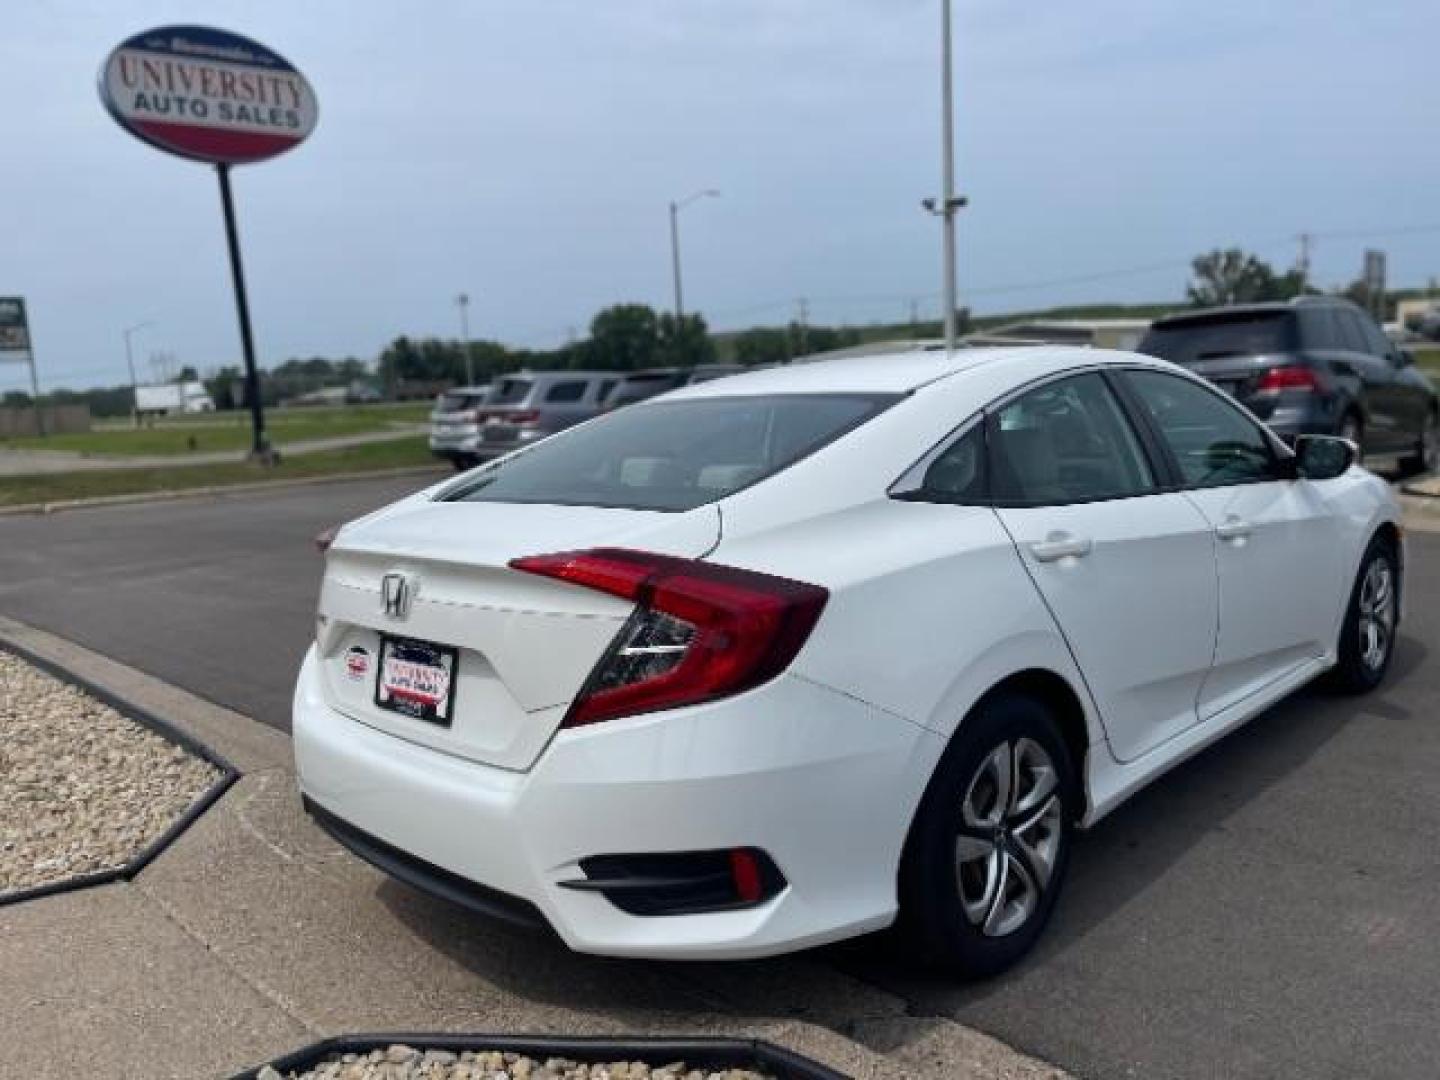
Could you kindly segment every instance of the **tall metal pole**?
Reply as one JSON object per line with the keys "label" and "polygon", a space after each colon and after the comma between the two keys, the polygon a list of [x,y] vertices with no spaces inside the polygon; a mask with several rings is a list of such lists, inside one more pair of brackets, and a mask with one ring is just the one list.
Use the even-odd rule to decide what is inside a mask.
{"label": "tall metal pole", "polygon": [[134,366],[132,340],[132,334],[153,324],[149,320],[126,328],[123,332],[128,372],[132,388],[132,422],[135,426],[139,427],[138,408],[138,382]]}
{"label": "tall metal pole", "polygon": [[468,294],[461,292],[456,298],[456,302],[459,309],[462,335],[461,340],[463,354],[466,386],[474,386],[473,362],[470,347],[470,338],[468,324],[468,306],[470,298]]}
{"label": "tall metal pole", "polygon": [[943,164],[942,187],[942,206],[944,246],[944,336],[947,351],[952,350],[956,342],[956,313],[957,301],[955,223],[955,214],[958,208],[955,198],[954,185],[952,57],[951,12],[951,0],[942,0],[943,73],[942,78],[942,147]]}
{"label": "tall metal pole", "polygon": [[669,216],[672,257],[674,303],[677,331],[683,320],[683,299],[678,227],[678,217],[679,205],[672,200],[669,204]]}
{"label": "tall metal pole", "polygon": [[27,330],[28,344],[27,354],[31,379],[32,391],[32,399],[35,415],[38,436],[43,437],[47,435],[40,395],[37,370],[35,358],[33,327],[29,326],[28,317],[24,317],[24,324]]}
{"label": "tall metal pole", "polygon": [[229,175],[229,164],[216,164],[220,188],[237,310],[240,325],[245,373],[246,396],[252,421],[252,442],[251,455],[254,460],[272,464],[274,459],[265,430],[260,381],[255,361],[254,348]]}

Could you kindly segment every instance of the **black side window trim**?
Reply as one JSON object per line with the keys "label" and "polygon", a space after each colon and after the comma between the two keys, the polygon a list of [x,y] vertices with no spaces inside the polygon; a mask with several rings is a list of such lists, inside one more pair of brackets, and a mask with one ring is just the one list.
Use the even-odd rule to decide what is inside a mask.
{"label": "black side window trim", "polygon": [[[898,501],[959,506],[994,506],[990,493],[990,467],[989,434],[986,410],[982,409],[970,415],[941,439],[895,480],[887,490],[887,497]],[[971,499],[947,497],[921,486],[925,474],[934,462],[962,440],[978,432],[982,445],[978,497]],[[919,480],[913,488],[905,486],[918,475]]]}
{"label": "black side window trim", "polygon": [[[1136,366],[1122,368],[1113,373],[1116,380],[1124,385],[1122,398],[1136,413],[1139,421],[1154,442],[1159,453],[1163,454],[1173,486],[1165,489],[1172,491],[1196,491],[1248,486],[1285,479],[1284,462],[1291,456],[1287,450],[1282,454],[1282,446],[1268,428],[1248,416],[1225,394],[1208,383],[1152,368]],[[1185,481],[1180,467],[1163,435],[1130,380],[1130,375],[1135,372],[1146,372],[1192,384],[1216,398],[1233,411],[1256,431],[1268,451],[1271,475],[1247,480],[1236,480],[1207,484],[1190,484]]]}

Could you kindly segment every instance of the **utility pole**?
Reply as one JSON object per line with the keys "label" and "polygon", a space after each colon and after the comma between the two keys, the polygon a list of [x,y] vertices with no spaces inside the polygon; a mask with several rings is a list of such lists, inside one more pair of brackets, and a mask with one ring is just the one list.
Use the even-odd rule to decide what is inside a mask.
{"label": "utility pole", "polygon": [[463,292],[457,295],[455,301],[459,309],[461,326],[461,345],[463,353],[466,386],[474,386],[473,359],[471,354],[468,321],[468,307],[470,299],[467,293]]}
{"label": "utility pole", "polygon": [[919,317],[918,314],[918,301],[913,298],[909,302],[909,317],[911,340],[917,340],[919,335],[918,328]]}
{"label": "utility pole", "polygon": [[965,196],[956,196],[954,188],[952,40],[951,25],[951,0],[942,0],[942,193],[940,199],[928,198],[921,201],[926,210],[942,219],[943,247],[943,315],[944,335],[947,351],[954,349],[956,342],[956,313],[958,306],[956,261],[955,219],[957,212],[969,203]]}
{"label": "utility pole", "polygon": [[1298,235],[1299,252],[1296,267],[1302,294],[1308,288],[1311,262],[1311,253],[1313,238],[1309,232],[1303,232]]}
{"label": "utility pole", "polygon": [[798,355],[803,356],[808,354],[808,328],[809,304],[807,298],[800,298],[796,301],[798,312],[797,324],[798,328]]}
{"label": "utility pole", "polygon": [[132,391],[132,425],[139,427],[138,408],[138,382],[134,366],[132,340],[132,335],[140,330],[153,326],[153,322],[147,320],[124,329],[122,334],[124,341],[127,365]]}

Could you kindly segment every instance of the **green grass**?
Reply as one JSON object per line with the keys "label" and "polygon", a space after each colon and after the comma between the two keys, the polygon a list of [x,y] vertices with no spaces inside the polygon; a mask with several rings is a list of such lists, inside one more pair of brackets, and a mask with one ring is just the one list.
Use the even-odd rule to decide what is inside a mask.
{"label": "green grass", "polygon": [[420,436],[292,457],[271,468],[240,462],[211,465],[175,466],[93,470],[0,478],[0,507],[117,495],[186,490],[201,487],[253,483],[408,467],[439,463],[430,453],[426,437]]}
{"label": "green grass", "polygon": [[[101,456],[183,455],[194,452],[242,451],[250,445],[249,413],[237,412],[170,419],[137,428],[123,422],[109,422],[88,432],[67,433],[45,437],[30,436],[0,440],[0,448],[62,451]],[[266,412],[266,424],[272,443],[277,444],[382,431],[394,424],[420,422],[428,415],[429,405],[424,403],[301,409],[273,409]]]}

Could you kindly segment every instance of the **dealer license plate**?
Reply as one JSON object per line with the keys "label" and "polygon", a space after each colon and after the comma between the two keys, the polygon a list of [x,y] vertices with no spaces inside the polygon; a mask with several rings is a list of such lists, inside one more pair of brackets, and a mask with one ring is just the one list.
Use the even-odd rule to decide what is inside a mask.
{"label": "dealer license plate", "polygon": [[375,693],[375,704],[381,708],[442,726],[449,726],[452,720],[455,696],[455,678],[458,667],[458,649],[410,639],[382,637]]}

